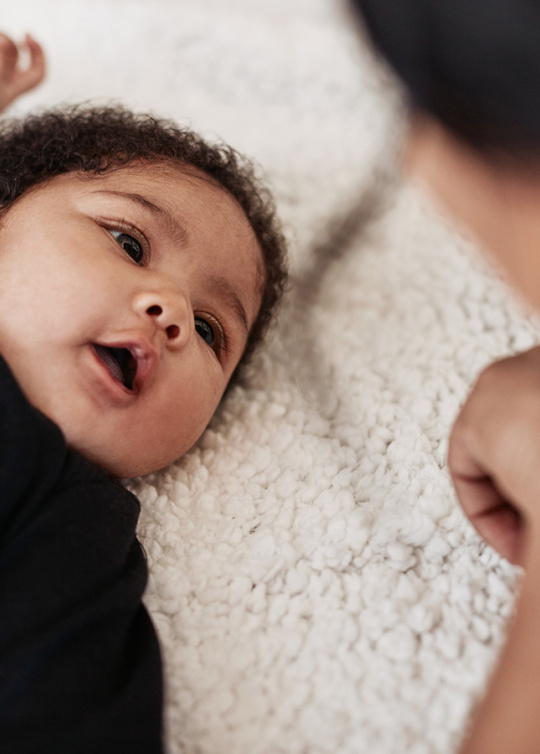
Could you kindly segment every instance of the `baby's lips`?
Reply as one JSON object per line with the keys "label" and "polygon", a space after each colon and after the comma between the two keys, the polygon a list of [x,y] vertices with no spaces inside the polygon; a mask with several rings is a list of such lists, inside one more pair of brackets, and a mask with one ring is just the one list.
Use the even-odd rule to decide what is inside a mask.
{"label": "baby's lips", "polygon": [[136,371],[133,383],[133,389],[136,393],[144,390],[156,368],[159,358],[157,350],[147,338],[139,336],[138,337],[121,339],[115,341],[100,343],[108,348],[119,349],[125,349],[130,352],[136,363]]}
{"label": "baby's lips", "polygon": [[149,381],[156,368],[158,361],[158,353],[154,346],[147,341],[142,343],[130,344],[126,346],[130,351],[137,363],[137,369],[134,381],[134,389],[137,391],[142,391]]}

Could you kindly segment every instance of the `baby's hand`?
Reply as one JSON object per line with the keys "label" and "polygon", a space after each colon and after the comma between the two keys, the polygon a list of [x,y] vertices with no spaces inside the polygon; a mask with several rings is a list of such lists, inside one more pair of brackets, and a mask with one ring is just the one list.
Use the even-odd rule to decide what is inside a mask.
{"label": "baby's hand", "polygon": [[529,351],[494,363],[484,370],[456,420],[450,439],[448,458],[449,467],[458,498],[465,512],[482,537],[505,557],[515,563],[524,565],[526,545],[540,548],[540,346]]}
{"label": "baby's hand", "polygon": [[41,46],[28,33],[20,48],[28,51],[30,59],[28,66],[23,69],[20,66],[19,49],[12,39],[0,32],[0,112],[13,102],[19,95],[34,88],[43,80],[45,73],[45,58]]}

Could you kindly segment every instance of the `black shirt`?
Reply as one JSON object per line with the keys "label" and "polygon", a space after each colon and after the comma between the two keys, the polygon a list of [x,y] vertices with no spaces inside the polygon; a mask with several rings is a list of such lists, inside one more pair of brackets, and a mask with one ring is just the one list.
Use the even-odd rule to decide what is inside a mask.
{"label": "black shirt", "polygon": [[162,681],[159,649],[155,632],[141,600],[147,577],[144,553],[134,534],[140,505],[131,493],[68,447],[59,428],[29,404],[0,356],[0,751],[4,754],[135,754],[157,754],[162,752]]}

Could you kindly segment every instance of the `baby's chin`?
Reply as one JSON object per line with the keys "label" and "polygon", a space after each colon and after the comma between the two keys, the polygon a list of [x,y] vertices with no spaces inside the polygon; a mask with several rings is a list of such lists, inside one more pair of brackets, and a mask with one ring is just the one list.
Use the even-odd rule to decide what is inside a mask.
{"label": "baby's chin", "polygon": [[121,427],[106,427],[100,422],[92,424],[66,414],[62,411],[56,413],[53,406],[36,406],[60,428],[68,447],[75,451],[114,478],[125,479],[143,476],[158,471],[173,462],[184,452],[182,448],[170,450],[172,443],[164,442],[160,445],[155,439],[152,443],[148,437],[138,438],[133,431],[126,436]]}
{"label": "baby's chin", "polygon": [[68,446],[113,477],[119,479],[126,479],[143,476],[159,471],[180,458],[196,441],[198,437],[180,435],[176,433],[160,433],[157,427],[147,427],[143,433],[132,426],[127,430],[123,422],[108,425],[106,421],[97,421],[93,424],[76,418],[56,415],[52,412],[48,412],[49,417],[60,427]]}
{"label": "baby's chin", "polygon": [[187,438],[182,435],[162,436],[157,431],[152,435],[150,427],[143,436],[133,428],[127,432],[123,426],[108,426],[104,423],[97,422],[92,429],[79,421],[66,421],[64,417],[51,416],[61,429],[68,446],[113,477],[120,479],[126,479],[143,476],[159,471],[180,458],[198,438]]}
{"label": "baby's chin", "polygon": [[120,479],[126,479],[143,476],[159,471],[174,461],[178,457],[165,455],[149,458],[147,454],[131,454],[127,452],[122,453],[117,450],[108,452],[101,448],[97,450],[88,447],[83,443],[71,442],[66,438],[69,446],[113,477]]}

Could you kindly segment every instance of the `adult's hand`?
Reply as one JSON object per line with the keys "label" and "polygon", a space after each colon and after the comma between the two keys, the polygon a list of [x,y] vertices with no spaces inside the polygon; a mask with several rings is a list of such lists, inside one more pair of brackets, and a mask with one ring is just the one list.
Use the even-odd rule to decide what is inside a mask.
{"label": "adult's hand", "polygon": [[448,464],[459,501],[468,517],[482,537],[501,554],[513,563],[526,565],[527,545],[540,547],[537,539],[540,534],[540,346],[526,352],[496,362],[483,371],[455,423],[449,442]]}

